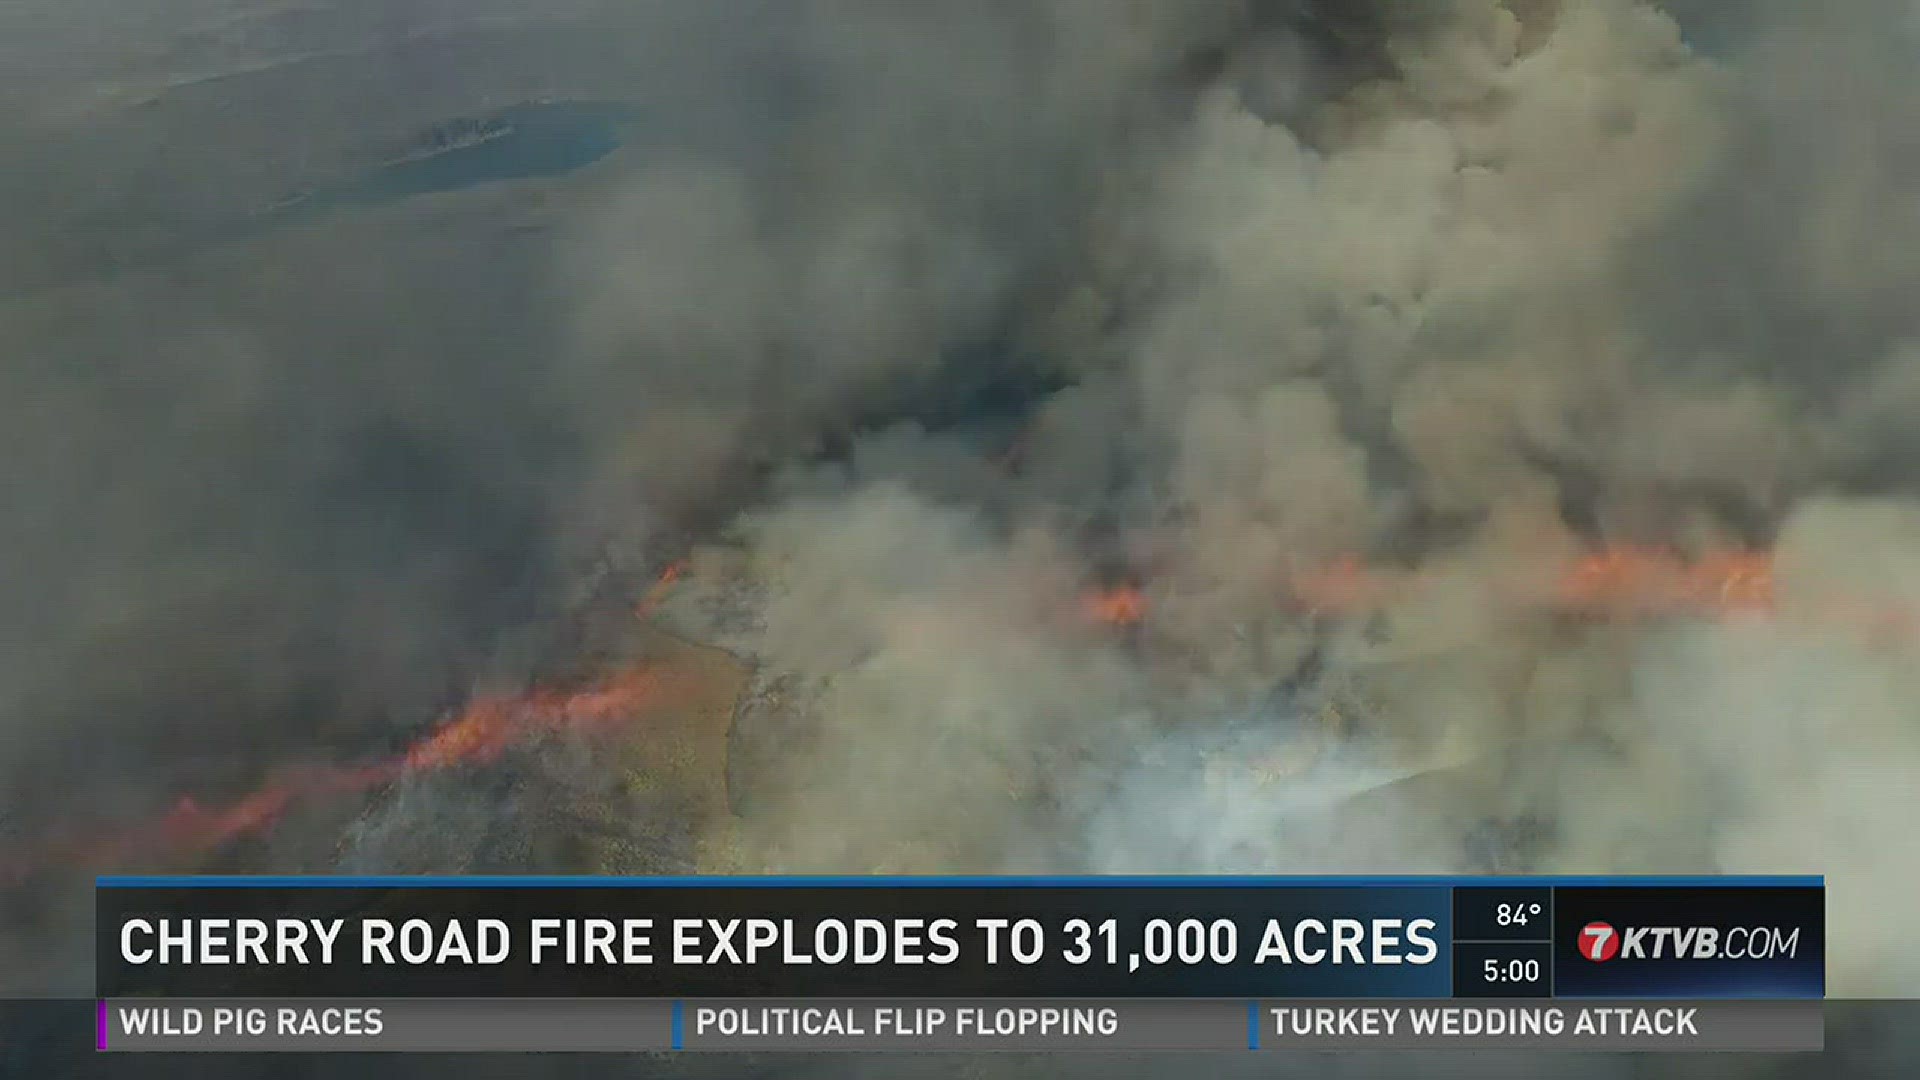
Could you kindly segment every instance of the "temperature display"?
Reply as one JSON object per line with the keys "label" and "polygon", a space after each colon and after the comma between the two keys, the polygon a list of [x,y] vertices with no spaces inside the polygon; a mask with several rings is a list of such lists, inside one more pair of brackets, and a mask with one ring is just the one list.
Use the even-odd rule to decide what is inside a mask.
{"label": "temperature display", "polygon": [[1488,887],[1458,887],[1454,891],[1454,920],[1456,941],[1550,941],[1552,937],[1551,889],[1541,887]]}

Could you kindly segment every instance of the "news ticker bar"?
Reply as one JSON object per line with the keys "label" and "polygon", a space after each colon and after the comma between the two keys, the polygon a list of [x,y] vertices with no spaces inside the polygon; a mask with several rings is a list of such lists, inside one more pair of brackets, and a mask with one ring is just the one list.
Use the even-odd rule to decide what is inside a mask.
{"label": "news ticker bar", "polygon": [[1817,999],[1824,997],[1824,886],[1819,878],[365,878],[101,878],[97,891],[96,992],[99,997],[745,998],[749,997],[1162,998],[1428,998]]}
{"label": "news ticker bar", "polygon": [[248,999],[108,1000],[98,1003],[97,1049],[112,1052],[486,1052],[857,1051],[966,1052],[1473,1049],[1783,1052],[1823,1050],[1825,1038],[1823,1003],[1816,1001],[1629,1002],[1109,999],[918,999],[398,999]]}

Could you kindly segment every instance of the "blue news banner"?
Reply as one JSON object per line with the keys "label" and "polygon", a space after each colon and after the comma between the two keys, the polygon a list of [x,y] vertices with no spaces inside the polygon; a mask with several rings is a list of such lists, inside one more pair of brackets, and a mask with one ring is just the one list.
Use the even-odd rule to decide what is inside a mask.
{"label": "blue news banner", "polygon": [[312,1050],[424,1051],[935,1050],[1249,1050],[1452,1047],[1647,1050],[1819,1050],[1824,1043],[1825,888],[1820,878],[487,878],[100,878],[96,894],[97,1047],[103,1051]]}

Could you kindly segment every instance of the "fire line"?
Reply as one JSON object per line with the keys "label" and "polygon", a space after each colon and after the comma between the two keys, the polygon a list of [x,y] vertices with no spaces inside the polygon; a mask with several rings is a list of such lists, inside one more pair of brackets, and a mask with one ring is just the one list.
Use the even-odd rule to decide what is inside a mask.
{"label": "fire line", "polygon": [[[1554,614],[1597,617],[1723,616],[1773,613],[1775,598],[1771,559],[1766,553],[1743,551],[1716,553],[1692,561],[1653,549],[1610,547],[1579,558],[1532,590],[1510,590],[1506,599],[1519,609]],[[1276,601],[1307,613],[1341,616],[1374,612],[1434,584],[1434,574],[1373,568],[1350,556],[1306,572],[1283,576]],[[1088,594],[1081,605],[1091,620],[1115,626],[1131,626],[1147,620],[1149,600],[1139,587],[1127,586]]]}
{"label": "fire line", "polygon": [[150,824],[119,833],[89,838],[59,838],[34,849],[0,854],[0,882],[17,883],[53,863],[95,867],[118,865],[133,857],[182,858],[209,852],[229,842],[271,829],[297,801],[362,793],[388,785],[409,774],[494,762],[510,749],[548,735],[590,735],[631,722],[639,712],[667,701],[672,673],[657,665],[634,665],[588,688],[570,691],[536,690],[524,694],[483,696],[396,756],[369,764],[313,768],[285,773],[226,807],[207,807],[187,796]]}
{"label": "fire line", "polygon": [[[658,666],[634,665],[597,684],[571,691],[547,689],[483,697],[397,755],[371,764],[322,767],[286,772],[230,805],[211,808],[185,797],[149,825],[92,839],[66,838],[0,856],[0,882],[19,882],[51,864],[116,865],[138,856],[189,857],[271,829],[297,801],[364,793],[393,783],[409,774],[496,761],[511,748],[548,735],[597,733],[632,721],[638,712],[666,701],[668,673]],[[1508,596],[1521,609],[1556,615],[1599,618],[1720,617],[1774,613],[1776,601],[1771,558],[1765,552],[1729,551],[1689,560],[1658,550],[1614,546],[1582,556],[1535,589]],[[1432,582],[1427,574],[1371,568],[1348,557],[1284,579],[1281,601],[1299,611],[1349,617],[1376,611]],[[1124,629],[1143,625],[1152,614],[1147,592],[1136,584],[1082,594],[1081,613],[1093,624]],[[1861,605],[1831,605],[1821,613],[1884,642],[1915,639],[1911,617]],[[686,573],[684,562],[669,565],[634,608],[635,617],[649,618]]]}

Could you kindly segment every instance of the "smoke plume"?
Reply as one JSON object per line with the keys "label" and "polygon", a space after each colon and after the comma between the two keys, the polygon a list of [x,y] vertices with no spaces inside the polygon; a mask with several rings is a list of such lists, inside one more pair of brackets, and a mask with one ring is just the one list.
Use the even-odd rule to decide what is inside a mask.
{"label": "smoke plume", "polygon": [[[961,363],[990,312],[1004,351],[1060,374],[1068,388],[1034,394],[1010,469],[969,430],[897,423],[856,430],[829,463],[783,460],[731,540],[763,595],[747,626],[700,626],[765,667],[801,677],[819,744],[783,763],[792,795],[747,822],[767,869],[1510,869],[1593,872],[1827,872],[1835,895],[1833,985],[1838,994],[1910,991],[1916,962],[1871,908],[1914,878],[1906,843],[1920,752],[1900,650],[1808,613],[1851,602],[1904,612],[1915,550],[1900,449],[1911,234],[1889,11],[1740,27],[1705,55],[1655,6],[1460,2],[1378,8],[1361,58],[1329,70],[1323,24],[1204,5],[1148,28],[1043,5],[1057,38],[975,17],[990,63],[959,47],[958,98],[1013,86],[1019,114],[958,146],[908,84],[859,102],[838,132],[931,120],[912,147],[942,184],[866,187],[860,218],[820,217],[812,235],[748,244],[749,323],[784,343],[696,339],[782,386],[804,356],[807,390],[778,402],[848,413],[864,380],[911,386]],[[1514,616],[1510,592],[1605,544],[1672,549],[1680,559],[1769,547],[1780,608],[1775,619],[1574,621]],[[1416,568],[1434,583],[1359,619],[1305,619],[1283,596],[1288,571],[1351,558]],[[851,312],[817,290],[848,279],[812,268],[866,230],[879,204],[935,262],[978,288],[882,256]],[[1142,577],[1145,624],[1119,642],[1060,616],[1113,564]],[[686,354],[678,292],[623,273],[612,284],[643,348]],[[1042,235],[998,236],[984,208],[1012,183],[1051,209]],[[716,180],[692,219],[730,223],[705,253],[736,251],[739,188]],[[731,409],[732,451],[752,454],[790,436],[782,422]],[[1028,84],[1000,69],[1038,37],[1071,81]],[[920,35],[853,20],[835,29],[901,61]],[[1055,160],[1096,152],[1101,175],[1045,192]],[[859,183],[876,162],[869,146],[832,159],[834,181]],[[1204,75],[1155,68],[1155,59],[1216,50]],[[1323,708],[1345,715],[1331,748],[1314,744]],[[626,195],[644,208],[663,195],[655,175]],[[766,319],[769,291],[805,310]],[[1291,753],[1315,767],[1276,778]]]}
{"label": "smoke plume", "polygon": [[[657,68],[655,133],[567,184],[463,192],[16,298],[0,305],[12,575],[4,610],[5,812],[29,833],[73,809],[112,820],[183,788],[239,791],[271,761],[387,749],[477,688],[521,679],[547,654],[592,562],[641,578],[686,555],[686,578],[649,615],[676,634],[739,656],[767,709],[736,717],[736,813],[706,837],[744,871],[1430,871],[1827,873],[1834,995],[1912,995],[1920,964],[1886,899],[1919,886],[1920,734],[1911,639],[1886,631],[1920,619],[1920,512],[1909,429],[1920,405],[1920,239],[1908,56],[1918,26],[1900,3],[1661,6],[1629,0],[1216,1],[899,4],[822,0],[624,15],[606,71]],[[1766,553],[1770,604],[1687,616],[1565,609],[1567,568],[1614,551],[1655,552],[1679,565]],[[399,848],[526,807],[465,775],[404,781],[370,821],[309,823],[357,869],[460,861]],[[333,857],[269,845],[247,857],[308,865]]]}

